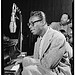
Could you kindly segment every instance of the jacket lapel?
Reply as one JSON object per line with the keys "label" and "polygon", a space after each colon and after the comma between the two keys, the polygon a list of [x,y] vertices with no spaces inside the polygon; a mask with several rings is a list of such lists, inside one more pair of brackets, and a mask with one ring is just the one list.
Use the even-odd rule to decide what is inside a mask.
{"label": "jacket lapel", "polygon": [[44,41],[44,43],[42,47],[42,54],[41,52],[42,56],[41,54],[42,57],[48,47],[52,40],[53,32],[52,28],[50,28],[48,32]]}

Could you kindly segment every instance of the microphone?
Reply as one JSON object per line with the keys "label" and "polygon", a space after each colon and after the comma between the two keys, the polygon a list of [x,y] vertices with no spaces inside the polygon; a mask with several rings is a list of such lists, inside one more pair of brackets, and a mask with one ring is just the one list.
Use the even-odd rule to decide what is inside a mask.
{"label": "microphone", "polygon": [[16,8],[17,8],[15,3],[13,3],[12,12],[11,17],[11,21],[9,26],[10,30],[11,33],[15,33],[16,31],[17,25],[16,27],[16,22],[15,18],[17,18],[15,16],[16,12]]}

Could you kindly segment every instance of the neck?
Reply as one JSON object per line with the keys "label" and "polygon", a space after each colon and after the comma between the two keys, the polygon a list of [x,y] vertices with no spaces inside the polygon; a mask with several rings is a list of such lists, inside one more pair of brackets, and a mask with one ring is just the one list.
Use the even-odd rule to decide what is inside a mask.
{"label": "neck", "polygon": [[45,25],[44,26],[42,29],[40,36],[43,37],[43,36],[46,32],[48,28],[47,24]]}

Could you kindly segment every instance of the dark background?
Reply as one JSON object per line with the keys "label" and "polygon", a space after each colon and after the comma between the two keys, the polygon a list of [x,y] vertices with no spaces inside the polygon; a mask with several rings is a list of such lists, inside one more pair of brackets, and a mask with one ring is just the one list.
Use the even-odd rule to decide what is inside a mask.
{"label": "dark background", "polygon": [[2,0],[1,3],[1,11],[2,9],[1,15],[1,19],[2,25],[1,23],[2,30],[2,34],[4,34],[10,38],[18,38],[19,36],[18,37],[19,33],[19,25],[20,27],[19,22],[18,20],[17,23],[18,21],[17,26],[17,32],[15,34],[11,34],[9,30],[9,24],[11,20],[11,16],[13,3],[14,3],[18,6],[22,13],[23,25],[23,51],[29,52],[28,53],[28,55],[32,55],[33,53],[34,44],[36,40],[36,36],[34,36],[31,34],[27,25],[29,17],[31,11],[38,10],[42,10],[46,15],[47,21],[49,24],[54,21],[60,21],[61,16],[63,13],[67,13],[71,16],[69,17],[72,17],[72,0]]}

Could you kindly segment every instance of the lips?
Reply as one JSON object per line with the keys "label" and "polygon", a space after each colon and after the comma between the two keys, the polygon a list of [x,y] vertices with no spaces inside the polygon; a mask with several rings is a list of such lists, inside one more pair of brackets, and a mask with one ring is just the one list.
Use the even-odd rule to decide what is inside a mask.
{"label": "lips", "polygon": [[35,29],[31,29],[29,30],[33,33]]}
{"label": "lips", "polygon": [[34,30],[31,30],[31,32],[34,32]]}
{"label": "lips", "polygon": [[30,31],[36,30],[34,29],[30,29]]}

